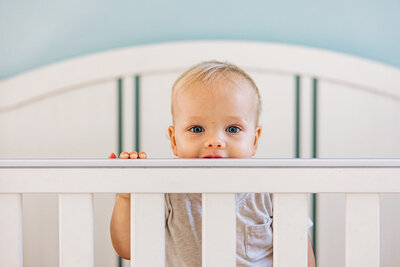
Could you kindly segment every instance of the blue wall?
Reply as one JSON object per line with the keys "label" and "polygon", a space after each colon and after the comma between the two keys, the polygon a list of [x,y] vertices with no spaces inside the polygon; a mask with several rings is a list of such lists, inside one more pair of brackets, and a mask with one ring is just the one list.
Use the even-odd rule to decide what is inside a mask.
{"label": "blue wall", "polygon": [[400,0],[394,0],[306,0],[302,1],[294,0],[251,0],[247,1],[227,0],[205,0],[201,1],[179,0],[143,0],[139,1],[117,0],[62,0],[17,0],[9,1],[1,0],[0,5],[0,80],[34,68],[81,55],[112,49],[140,44],[181,40],[220,39],[268,41],[316,47],[352,54],[400,67]]}

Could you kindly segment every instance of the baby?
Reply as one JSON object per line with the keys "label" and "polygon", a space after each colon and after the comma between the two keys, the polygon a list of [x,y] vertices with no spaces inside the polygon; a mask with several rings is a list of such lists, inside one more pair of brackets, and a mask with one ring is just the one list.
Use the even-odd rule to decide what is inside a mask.
{"label": "baby", "polygon": [[[260,94],[256,85],[250,76],[235,65],[216,61],[209,61],[193,66],[179,77],[172,87],[172,110],[173,125],[168,128],[173,153],[179,158],[250,158],[256,154],[261,131],[258,121],[261,109],[261,103]],[[272,204],[271,195],[267,193],[244,193],[236,195],[236,266],[272,266]],[[202,211],[201,194],[165,194],[166,226],[166,267],[201,267],[201,217]],[[118,194],[111,221],[111,235],[114,248],[119,255],[126,259],[130,259],[130,194]],[[145,154],[141,152],[140,156],[135,152],[122,152],[120,158],[146,158]],[[310,239],[308,238],[309,267],[316,265]]]}

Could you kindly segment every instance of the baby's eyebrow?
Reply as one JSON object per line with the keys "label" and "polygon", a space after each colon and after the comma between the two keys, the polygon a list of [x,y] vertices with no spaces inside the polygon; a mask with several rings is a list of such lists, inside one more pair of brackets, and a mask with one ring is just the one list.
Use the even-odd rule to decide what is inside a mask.
{"label": "baby's eyebrow", "polygon": [[[185,121],[189,123],[203,123],[209,119],[209,118],[202,116],[190,116],[186,117]],[[246,123],[247,119],[242,116],[226,116],[224,120],[227,121],[229,121],[231,123]]]}
{"label": "baby's eyebrow", "polygon": [[228,115],[227,120],[233,123],[246,123],[247,119],[242,117],[243,116],[229,116]]}
{"label": "baby's eyebrow", "polygon": [[228,116],[227,118],[231,120],[235,120],[242,121],[243,120],[242,116]]}
{"label": "baby's eyebrow", "polygon": [[193,120],[200,120],[205,119],[203,117],[199,116],[190,116],[188,117],[187,118],[187,119],[192,121]]}
{"label": "baby's eyebrow", "polygon": [[[227,120],[238,121],[243,121],[243,117],[241,116],[227,116],[226,118]],[[187,117],[187,120],[192,120],[190,121],[197,120],[202,120],[207,119],[206,117],[198,116],[191,116]]]}

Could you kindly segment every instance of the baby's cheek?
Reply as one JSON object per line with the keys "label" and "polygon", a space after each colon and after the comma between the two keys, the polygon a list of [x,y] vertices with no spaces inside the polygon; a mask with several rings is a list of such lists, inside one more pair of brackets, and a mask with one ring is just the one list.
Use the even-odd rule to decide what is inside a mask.
{"label": "baby's cheek", "polygon": [[244,156],[243,151],[244,147],[242,146],[236,146],[232,148],[230,148],[229,153],[229,157],[234,158],[243,158]]}
{"label": "baby's cheek", "polygon": [[196,151],[194,147],[189,144],[183,144],[178,150],[178,157],[181,158],[197,158]]}
{"label": "baby's cheek", "polygon": [[241,150],[240,153],[242,158],[248,158],[252,157],[253,151],[253,147],[254,147],[252,142],[248,142],[248,140],[247,140],[243,142],[241,146]]}

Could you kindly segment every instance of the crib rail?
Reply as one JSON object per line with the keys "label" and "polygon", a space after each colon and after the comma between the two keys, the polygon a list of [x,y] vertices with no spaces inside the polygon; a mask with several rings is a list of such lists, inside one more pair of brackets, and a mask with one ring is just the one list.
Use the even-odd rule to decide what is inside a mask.
{"label": "crib rail", "polygon": [[22,266],[22,215],[21,193],[59,193],[59,232],[60,266],[93,266],[93,214],[92,193],[119,192],[133,193],[131,199],[131,244],[132,266],[164,266],[164,193],[203,193],[203,266],[235,266],[235,192],[273,192],[274,210],[274,266],[280,267],[307,266],[307,193],[346,192],[346,267],[379,267],[379,193],[400,193],[400,159],[221,159],[217,160],[205,159],[148,159],[144,160],[62,159],[56,160],[0,160],[0,211],[0,266]]}

